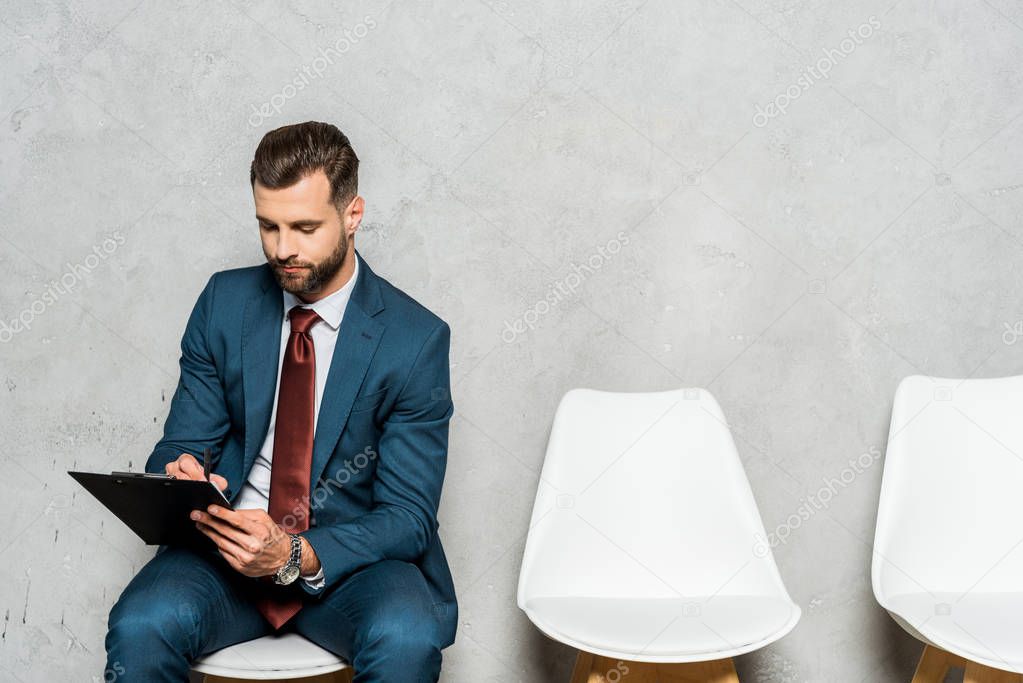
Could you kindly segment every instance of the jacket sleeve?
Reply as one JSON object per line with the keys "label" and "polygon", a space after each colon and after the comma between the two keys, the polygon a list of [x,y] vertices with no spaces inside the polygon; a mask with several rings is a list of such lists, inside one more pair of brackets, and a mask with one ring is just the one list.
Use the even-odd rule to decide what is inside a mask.
{"label": "jacket sleeve", "polygon": [[162,437],[148,458],[145,467],[146,472],[164,473],[164,466],[184,453],[196,455],[200,460],[204,446],[211,449],[213,466],[219,461],[221,444],[230,427],[230,419],[227,409],[223,387],[219,378],[214,360],[209,350],[208,336],[216,278],[216,272],[210,278],[194,306],[181,339],[180,374],[178,383],[172,398]]}
{"label": "jacket sleeve", "polygon": [[351,573],[365,566],[385,559],[416,560],[424,554],[437,530],[437,516],[447,457],[449,421],[454,411],[450,393],[449,359],[450,327],[442,321],[427,338],[414,361],[408,377],[398,396],[394,407],[383,426],[378,446],[378,459],[373,486],[374,507],[360,517],[337,524],[313,527],[302,533],[318,556],[325,575],[324,585],[316,590],[303,581],[303,587],[309,594],[318,595]]}

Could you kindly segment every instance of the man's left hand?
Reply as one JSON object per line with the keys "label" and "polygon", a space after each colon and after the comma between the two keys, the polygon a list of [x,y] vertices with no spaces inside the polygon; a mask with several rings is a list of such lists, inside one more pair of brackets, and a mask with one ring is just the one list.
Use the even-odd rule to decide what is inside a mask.
{"label": "man's left hand", "polygon": [[[257,577],[273,574],[287,562],[290,556],[290,545],[289,536],[265,511],[258,509],[231,510],[218,505],[210,505],[206,511],[192,510],[191,517],[196,523],[197,528],[215,542],[220,553],[234,569],[249,577]],[[307,565],[306,554],[311,549],[303,538],[303,565]]]}

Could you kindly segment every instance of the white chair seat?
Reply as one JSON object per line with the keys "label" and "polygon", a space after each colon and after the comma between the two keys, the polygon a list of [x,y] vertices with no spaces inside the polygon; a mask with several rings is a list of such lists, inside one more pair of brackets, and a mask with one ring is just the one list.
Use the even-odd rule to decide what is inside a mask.
{"label": "white chair seat", "polygon": [[734,654],[754,650],[788,632],[799,619],[799,610],[793,603],[780,597],[727,595],[708,598],[641,598],[563,597],[534,598],[526,602],[525,610],[531,621],[550,637],[593,653],[636,661],[680,662],[713,660],[715,652]]}
{"label": "white chair seat", "polygon": [[1023,548],[1018,541],[1023,535],[1023,459],[1023,422],[1018,418],[1023,404],[1023,376],[979,379],[958,379],[915,375],[902,379],[895,394],[878,509],[872,567],[872,583],[876,599],[908,633],[928,644],[988,667],[1023,673]]}
{"label": "white chair seat", "polygon": [[767,536],[721,407],[709,392],[696,387],[654,392],[611,392],[573,388],[560,401],[551,429],[521,565],[517,604],[544,634],[588,653],[637,662],[688,663],[726,659],[764,646],[788,633],[799,620],[800,610],[787,593],[765,540]]}
{"label": "white chair seat", "polygon": [[269,635],[257,639],[236,644],[208,654],[195,661],[191,666],[194,671],[206,674],[252,680],[261,680],[308,677],[343,670],[348,666],[344,659],[322,648],[296,633],[286,633],[279,635]]}
{"label": "white chair seat", "polygon": [[1023,593],[982,593],[978,592],[946,594],[921,592],[890,597],[888,603],[889,612],[901,619],[933,645],[968,659],[995,668],[1023,672],[1023,657],[1020,653],[1020,636],[1023,632]]}

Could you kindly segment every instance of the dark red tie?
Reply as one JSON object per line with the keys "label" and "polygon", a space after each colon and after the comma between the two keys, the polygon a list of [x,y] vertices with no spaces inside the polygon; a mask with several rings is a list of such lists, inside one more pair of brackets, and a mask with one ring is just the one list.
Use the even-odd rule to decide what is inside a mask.
{"label": "dark red tie", "polygon": [[[297,533],[308,529],[309,507],[309,492],[314,433],[315,387],[315,359],[314,344],[309,332],[312,326],[321,319],[312,309],[296,306],[289,310],[291,331],[282,366],[275,424],[268,515],[288,533]],[[264,597],[257,600],[257,607],[276,630],[301,609],[303,603],[298,598],[274,598],[274,589],[282,589],[270,581]]]}

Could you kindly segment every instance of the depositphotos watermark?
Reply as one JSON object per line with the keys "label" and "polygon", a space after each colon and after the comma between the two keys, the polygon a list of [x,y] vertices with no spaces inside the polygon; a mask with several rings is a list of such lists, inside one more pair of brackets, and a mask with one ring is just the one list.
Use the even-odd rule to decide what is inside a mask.
{"label": "depositphotos watermark", "polygon": [[785,114],[790,104],[806,92],[819,80],[829,78],[830,72],[840,61],[851,54],[882,25],[880,21],[872,14],[866,22],[856,28],[848,30],[848,37],[840,41],[838,48],[821,48],[824,55],[812,65],[806,67],[803,73],[781,93],[763,107],[758,104],[752,120],[754,127],[764,127],[773,118]]}
{"label": "depositphotos watermark", "polygon": [[630,670],[629,666],[622,660],[617,660],[615,666],[604,672],[600,680],[609,683],[618,683],[624,679],[629,674]]}
{"label": "depositphotos watermark", "polygon": [[[125,667],[119,661],[115,661],[112,665],[104,670],[102,678],[102,683],[113,683],[118,680],[118,678],[126,673]],[[101,679],[96,676],[92,676],[93,683],[98,683]]]}
{"label": "depositphotos watermark", "polygon": [[286,528],[292,528],[306,518],[307,512],[311,515],[320,509],[333,494],[332,485],[336,486],[339,491],[350,481],[353,475],[357,475],[378,458],[378,452],[370,446],[366,446],[362,452],[358,453],[351,459],[344,460],[343,466],[337,468],[333,476],[325,480],[321,476],[311,494],[300,499],[288,514],[283,516],[280,523]]}
{"label": "depositphotos watermark", "polygon": [[824,484],[814,493],[802,500],[796,511],[789,515],[783,523],[778,525],[773,532],[769,532],[766,541],[760,534],[756,535],[753,552],[756,557],[763,558],[774,548],[787,542],[792,533],[819,511],[827,508],[840,491],[848,486],[861,474],[868,469],[881,458],[882,452],[875,446],[871,446],[867,451],[848,461],[848,466],[842,469],[838,477],[823,478]]}
{"label": "depositphotos watermark", "polygon": [[57,302],[60,297],[70,293],[83,277],[96,268],[127,241],[120,231],[115,230],[98,245],[94,245],[91,253],[77,263],[65,262],[65,271],[58,280],[51,280],[41,295],[34,300],[14,318],[10,320],[0,319],[0,343],[10,342],[16,334],[30,329],[36,318]]}
{"label": "depositphotos watermark", "polygon": [[622,246],[627,245],[630,239],[624,231],[619,231],[616,236],[605,244],[597,247],[597,253],[591,255],[581,264],[572,263],[571,272],[551,285],[544,298],[537,301],[520,316],[511,322],[505,320],[505,326],[501,335],[503,342],[512,343],[527,330],[534,330],[540,318],[548,313],[552,308],[563,300],[573,296],[578,288],[587,277],[610,261],[612,257],[621,251]]}
{"label": "depositphotos watermark", "polygon": [[272,95],[269,100],[259,105],[251,104],[253,110],[248,119],[249,126],[258,127],[266,120],[281,112],[285,104],[308,86],[315,79],[322,78],[328,66],[334,64],[334,59],[348,52],[356,43],[365,38],[372,29],[376,28],[377,24],[372,15],[366,15],[363,20],[350,29],[345,29],[342,36],[331,46],[316,48],[319,54],[309,63],[297,69],[299,73],[278,92]]}
{"label": "depositphotos watermark", "polygon": [[1010,323],[1004,323],[1005,330],[1002,335],[1002,340],[1005,345],[1013,345],[1023,337],[1023,320],[1019,320],[1010,325]]}

